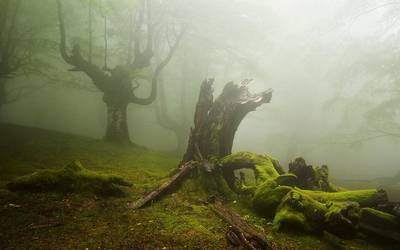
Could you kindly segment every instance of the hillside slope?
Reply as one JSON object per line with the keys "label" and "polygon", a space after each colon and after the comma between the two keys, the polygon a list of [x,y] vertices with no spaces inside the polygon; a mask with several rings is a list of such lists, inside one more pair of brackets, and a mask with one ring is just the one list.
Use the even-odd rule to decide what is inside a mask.
{"label": "hillside slope", "polygon": [[[156,186],[178,164],[179,159],[169,155],[141,148],[114,146],[101,141],[37,129],[11,125],[0,125],[0,249],[213,249],[231,249],[225,238],[227,225],[205,205],[201,201],[204,197],[190,180],[183,184],[179,191],[144,209],[134,210],[129,208],[130,204],[144,193]],[[133,188],[124,188],[127,197],[101,197],[91,194],[23,193],[13,193],[6,190],[5,185],[16,177],[44,169],[59,169],[77,159],[89,170],[120,175],[133,184]],[[268,239],[273,241],[280,247],[288,249],[331,249],[329,243],[317,237],[293,234],[273,233],[269,222],[252,215],[239,200],[234,207],[247,220],[266,234]],[[359,240],[345,242],[350,249],[383,249],[382,245],[375,245],[370,242]]]}

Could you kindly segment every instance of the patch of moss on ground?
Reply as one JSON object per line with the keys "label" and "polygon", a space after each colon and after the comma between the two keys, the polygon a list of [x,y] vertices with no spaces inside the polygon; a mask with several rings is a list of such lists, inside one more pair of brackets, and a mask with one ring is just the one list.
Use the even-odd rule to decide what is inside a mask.
{"label": "patch of moss on ground", "polygon": [[12,181],[7,184],[7,188],[13,191],[38,192],[58,192],[67,193],[71,192],[76,193],[92,193],[100,195],[123,195],[125,191],[121,190],[121,186],[131,187],[133,185],[117,175],[104,174],[88,170],[83,167],[79,161],[74,161],[61,170],[41,170],[28,175],[21,176]]}

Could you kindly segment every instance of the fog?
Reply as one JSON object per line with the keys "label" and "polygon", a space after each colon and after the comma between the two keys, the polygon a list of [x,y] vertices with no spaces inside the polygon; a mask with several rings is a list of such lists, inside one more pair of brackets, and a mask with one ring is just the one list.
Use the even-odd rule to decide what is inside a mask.
{"label": "fog", "polygon": [[[156,116],[158,105],[167,106],[169,115],[174,120],[179,122],[188,138],[201,81],[207,78],[215,78],[214,97],[218,96],[226,82],[233,81],[237,83],[246,78],[251,78],[250,91],[255,92],[273,88],[272,102],[260,107],[245,118],[237,131],[234,143],[234,151],[250,151],[269,154],[280,160],[285,167],[294,158],[302,156],[311,164],[328,164],[332,177],[344,179],[368,179],[380,176],[391,176],[399,172],[400,160],[398,153],[400,148],[400,106],[398,74],[400,45],[399,28],[400,2],[388,1],[274,0],[172,0],[168,1],[154,1],[154,15],[161,20],[160,30],[184,27],[186,31],[173,57],[163,71],[160,83],[165,99],[163,104],[158,96],[151,105],[129,104],[127,112],[130,138],[135,144],[166,152],[174,152],[178,140],[174,133],[160,125]],[[55,3],[51,1],[36,1],[34,5],[48,5],[45,17],[35,12],[30,17],[42,20],[47,29],[38,35],[46,38],[52,46],[42,55],[50,65],[45,67],[45,74],[20,76],[9,79],[6,88],[9,92],[13,86],[28,86],[22,98],[5,105],[1,108],[1,121],[103,139],[107,124],[107,114],[102,93],[94,87],[90,79],[81,72],[71,72],[69,66],[62,60],[57,48],[59,41]],[[102,66],[103,28],[102,15],[108,15],[108,27],[109,65],[113,66],[125,60],[127,55],[126,42],[130,28],[128,7],[133,1],[96,1],[93,23],[93,61]],[[81,40],[83,52],[87,55],[87,1],[64,1],[68,44]],[[154,60],[165,57],[168,43],[160,38]],[[145,97],[150,93],[151,85],[143,80],[135,94]]]}

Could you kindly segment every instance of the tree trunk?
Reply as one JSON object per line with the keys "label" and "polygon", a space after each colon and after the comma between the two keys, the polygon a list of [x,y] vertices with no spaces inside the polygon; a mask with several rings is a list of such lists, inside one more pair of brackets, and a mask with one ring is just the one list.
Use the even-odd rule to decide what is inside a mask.
{"label": "tree trunk", "polygon": [[214,157],[221,158],[231,153],[234,138],[236,131],[244,117],[250,112],[255,110],[259,106],[270,101],[272,97],[272,91],[268,90],[257,94],[250,94],[247,87],[251,80],[244,80],[239,86],[231,82],[226,84],[220,96],[214,102],[213,97],[213,79],[203,81],[195,113],[194,122],[195,126],[190,136],[187,150],[184,157],[183,162],[194,160],[200,156],[205,159]]}
{"label": "tree trunk", "polygon": [[131,144],[130,137],[129,139],[129,134],[127,122],[127,109],[128,103],[106,103],[107,107],[107,127],[106,131],[105,140],[111,142],[121,144]]}
{"label": "tree trunk", "polygon": [[[209,185],[203,185],[213,187],[219,192],[223,193],[227,184],[226,179],[232,179],[233,171],[223,171],[214,165],[214,160],[219,159],[231,153],[232,146],[235,133],[241,121],[249,112],[254,110],[259,106],[270,101],[273,92],[269,90],[256,94],[250,94],[247,86],[250,80],[244,80],[240,86],[236,85],[231,82],[226,85],[222,93],[214,102],[213,97],[213,78],[202,82],[194,117],[194,123],[195,127],[191,131],[186,152],[180,165],[181,167],[177,170],[178,176],[184,175],[188,176],[186,170],[182,172],[182,166],[191,165],[192,160],[200,163],[194,168],[188,169],[188,172],[194,169],[198,169],[206,172],[206,178]],[[143,198],[146,202],[137,201],[140,207],[157,198],[166,192],[162,190],[170,189],[178,185],[183,178],[177,178],[173,177],[172,180],[162,185],[155,191]],[[197,168],[201,165],[201,169]]]}

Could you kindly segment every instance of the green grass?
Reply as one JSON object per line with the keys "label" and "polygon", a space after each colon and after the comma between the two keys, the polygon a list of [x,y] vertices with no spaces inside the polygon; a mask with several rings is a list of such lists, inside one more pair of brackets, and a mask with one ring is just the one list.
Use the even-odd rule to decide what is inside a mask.
{"label": "green grass", "polygon": [[[197,188],[198,183],[190,180],[183,183],[179,191],[143,209],[133,210],[128,207],[131,203],[156,186],[176,167],[180,159],[170,155],[137,147],[119,147],[96,140],[30,128],[0,125],[0,249],[175,249],[231,249],[225,238],[227,225],[199,200],[205,198],[204,190]],[[61,171],[65,166],[78,159],[86,169],[97,173],[117,175],[132,183],[132,187],[123,187],[127,194],[123,197],[105,197],[90,193],[67,193],[51,192],[43,193],[11,192],[6,189],[6,184],[21,176],[41,170]],[[249,202],[238,200],[231,205],[249,222],[265,233],[267,238],[274,241],[278,246],[290,249],[330,249],[329,244],[315,236],[293,234],[277,233],[273,231],[270,222],[257,216],[245,205]],[[382,246],[374,246],[364,241],[349,241],[345,243],[353,249],[382,249]]]}

